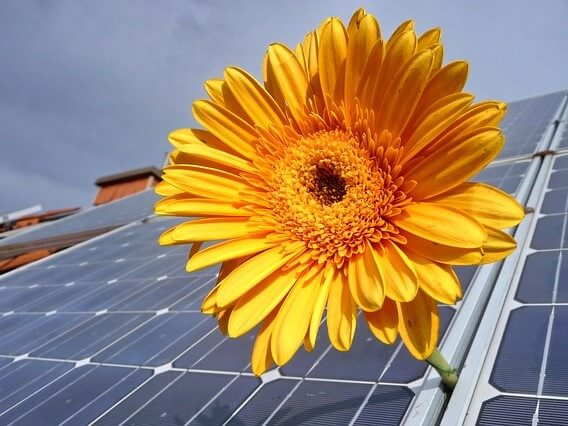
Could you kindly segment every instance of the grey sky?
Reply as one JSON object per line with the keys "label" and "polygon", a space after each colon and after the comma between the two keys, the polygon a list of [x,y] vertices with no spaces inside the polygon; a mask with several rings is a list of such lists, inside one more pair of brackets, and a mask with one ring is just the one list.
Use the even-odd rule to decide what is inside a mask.
{"label": "grey sky", "polygon": [[1,0],[0,9],[0,214],[40,203],[46,208],[89,205],[95,193],[94,180],[100,176],[146,165],[160,165],[167,149],[166,135],[171,129],[195,125],[189,112],[191,100],[203,96],[202,84],[205,79],[221,75],[223,68],[232,64],[242,66],[258,76],[262,57],[269,42],[280,41],[293,45],[326,16],[335,15],[347,20],[357,7],[364,6],[380,20],[384,34],[390,34],[399,23],[408,18],[415,18],[419,32],[434,26],[442,27],[447,61],[462,58],[470,61],[470,77],[467,89],[482,99],[492,98],[514,100],[568,88],[568,56],[566,26],[568,19],[568,0],[400,1],[367,1],[359,2],[319,0],[268,1],[174,0],[167,1],[69,0]]}

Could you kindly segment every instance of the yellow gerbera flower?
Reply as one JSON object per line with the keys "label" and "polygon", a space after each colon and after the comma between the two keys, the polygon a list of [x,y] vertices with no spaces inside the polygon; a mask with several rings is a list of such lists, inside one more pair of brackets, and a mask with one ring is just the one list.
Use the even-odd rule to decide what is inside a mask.
{"label": "yellow gerbera flower", "polygon": [[[261,323],[252,354],[252,370],[259,375],[273,364],[286,364],[302,344],[311,351],[326,309],[329,338],[334,347],[344,352],[351,347],[359,311],[378,340],[391,345],[399,334],[408,349],[418,359],[426,359],[436,347],[439,327],[437,302],[453,304],[461,297],[460,283],[451,266],[495,262],[515,250],[515,241],[501,229],[517,225],[524,216],[522,207],[510,196],[491,186],[467,181],[495,158],[505,142],[498,125],[505,113],[506,105],[495,100],[473,104],[473,95],[462,92],[468,70],[467,62],[459,61],[442,66],[443,49],[438,28],[417,37],[412,20],[402,23],[388,40],[382,40],[378,20],[361,9],[355,13],[346,29],[338,18],[328,18],[293,50],[279,43],[269,46],[263,66],[264,85],[239,67],[227,67],[222,79],[211,79],[204,84],[211,99],[195,101],[192,114],[205,129],[179,129],[168,137],[175,148],[157,192],[165,197],[154,207],[157,214],[200,217],[167,230],[160,238],[161,245],[194,243],[186,270],[193,271],[222,262],[217,284],[203,302],[202,311],[217,317],[221,330],[233,338],[243,335]],[[199,251],[201,241],[226,240]]]}

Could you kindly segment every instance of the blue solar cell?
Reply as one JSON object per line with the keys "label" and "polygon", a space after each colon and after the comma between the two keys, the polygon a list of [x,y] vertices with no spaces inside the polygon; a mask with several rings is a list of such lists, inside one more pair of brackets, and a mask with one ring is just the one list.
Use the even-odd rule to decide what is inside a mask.
{"label": "blue solar cell", "polygon": [[555,399],[541,399],[539,402],[539,406],[538,425],[568,425],[568,401]]}
{"label": "blue solar cell", "polygon": [[540,210],[544,214],[548,214],[565,212],[567,210],[568,196],[568,189],[557,189],[546,193],[543,203]]}
{"label": "blue solar cell", "polygon": [[264,384],[246,404],[242,409],[238,411],[234,417],[228,422],[227,426],[240,426],[257,425],[261,424],[273,414],[281,403],[299,383],[297,380],[281,379]]}
{"label": "blue solar cell", "polygon": [[123,300],[112,306],[111,310],[116,311],[129,311],[158,310],[166,308],[174,304],[185,297],[192,297],[206,283],[198,277],[194,277],[187,275],[186,277],[170,278],[158,281],[154,281],[141,292],[137,293],[131,297]]}
{"label": "blue solar cell", "polygon": [[13,333],[9,336],[5,338],[0,338],[0,354],[5,355],[20,355],[25,354],[37,348],[87,320],[92,315],[82,314],[55,314],[48,316],[40,315],[33,321],[20,328],[17,334]]}
{"label": "blue solar cell", "polygon": [[371,385],[350,383],[318,381],[303,381],[299,386],[277,411],[271,421],[275,424],[306,425],[338,425],[349,424],[371,389]]}
{"label": "blue solar cell", "polygon": [[0,357],[0,370],[4,368],[6,365],[10,364],[13,360],[12,358],[6,357]]}
{"label": "blue solar cell", "polygon": [[567,367],[568,353],[567,337],[568,323],[568,306],[555,306],[554,310],[552,330],[550,344],[546,366],[546,372],[543,393],[545,395],[564,396],[568,396],[568,371]]}
{"label": "blue solar cell", "polygon": [[550,178],[548,185],[550,189],[560,189],[568,187],[568,170],[564,169],[562,170],[557,170],[552,172]]}
{"label": "blue solar cell", "polygon": [[45,424],[47,418],[51,424],[59,424],[73,417],[75,423],[86,424],[94,420],[144,381],[150,374],[148,372],[137,369],[88,365],[76,368],[14,407],[0,416],[0,423],[5,424],[11,423],[27,425]]}
{"label": "blue solar cell", "polygon": [[32,352],[32,356],[36,357],[80,360],[91,356],[98,352],[145,322],[152,317],[152,314],[137,314],[115,313],[113,314],[104,314],[92,318],[52,341],[48,344]]}
{"label": "blue solar cell", "polygon": [[405,414],[414,396],[413,392],[409,389],[405,387],[380,385],[376,387],[368,401],[354,423],[354,425],[360,426],[389,425],[400,425]]}
{"label": "blue solar cell", "polygon": [[551,303],[555,281],[560,252],[556,251],[540,252],[529,255],[526,260],[519,283],[516,295],[516,299],[524,303]]}
{"label": "blue solar cell", "polygon": [[20,312],[50,312],[59,308],[64,305],[87,295],[96,290],[96,287],[89,287],[74,285],[68,285],[70,286],[53,287],[49,287],[49,291],[40,298],[32,299],[27,303],[18,307],[15,311]]}
{"label": "blue solar cell", "polygon": [[232,383],[193,420],[191,424],[206,426],[223,424],[233,413],[249,396],[261,383],[260,379],[244,376],[240,376]]}
{"label": "blue solar cell", "polygon": [[153,318],[93,358],[94,362],[102,362],[131,365],[145,365],[158,366],[172,361],[197,341],[209,331],[205,325],[206,319],[201,313],[167,313]]}
{"label": "blue solar cell", "polygon": [[36,360],[22,360],[13,363],[0,370],[0,414],[8,410],[26,398],[58,378],[73,368],[73,364],[65,362],[56,362]]}
{"label": "blue solar cell", "polygon": [[479,426],[496,426],[494,425],[507,426],[532,425],[533,419],[537,404],[537,400],[533,398],[527,398],[507,396],[499,396],[483,402],[476,424]]}
{"label": "blue solar cell", "polygon": [[[238,339],[232,339],[228,338],[223,340],[209,353],[201,360],[194,365],[192,368],[208,370],[227,371],[240,372],[246,369],[250,362],[252,349],[257,330],[248,334]],[[215,332],[219,334],[220,332]]]}
{"label": "blue solar cell", "polygon": [[504,191],[514,195],[518,190],[521,183],[531,163],[530,161],[521,161],[507,164],[491,165],[483,170],[473,178],[473,181],[487,183],[497,187]]}
{"label": "blue solar cell", "polygon": [[478,268],[475,266],[459,266],[453,268],[459,278],[463,295],[467,291],[476,273]]}
{"label": "blue solar cell", "polygon": [[563,227],[564,222],[566,219],[565,215],[554,215],[552,216],[546,216],[538,219],[534,235],[532,240],[531,247],[538,250],[549,249],[556,249],[566,247],[566,242],[565,242],[561,231]]}
{"label": "blue solar cell", "polygon": [[188,295],[182,298],[176,303],[171,306],[169,310],[180,311],[199,310],[201,306],[202,302],[205,297],[213,288],[215,284],[216,280],[216,275],[199,275],[199,282],[205,283],[199,287],[194,291]]}
{"label": "blue solar cell", "polygon": [[32,301],[40,300],[51,292],[54,288],[46,287],[38,287],[34,288],[24,287],[18,288],[6,288],[0,289],[0,312],[6,313],[7,312],[13,312],[18,311],[20,307],[24,306]]}
{"label": "blue solar cell", "polygon": [[537,390],[541,370],[544,348],[551,308],[546,306],[523,307],[511,312],[501,343],[497,357],[491,374],[490,381],[497,389],[507,392],[524,393],[534,394]]}
{"label": "blue solar cell", "polygon": [[388,346],[377,341],[370,331],[361,315],[359,316],[354,340],[351,349],[347,352],[343,352],[333,349],[329,350],[307,376],[312,377],[334,379],[377,381],[383,372],[394,352],[396,348],[396,345]]}
{"label": "blue solar cell", "polygon": [[[126,425],[155,424],[171,425],[184,424],[196,416],[197,424],[204,424],[205,419],[212,418],[219,420],[208,424],[220,424],[231,415],[228,405],[221,405],[220,412],[211,412],[211,408],[203,410],[206,404],[215,404],[215,401],[226,401],[233,405],[240,405],[256,387],[259,383],[258,379],[218,374],[166,372],[153,378],[107,414],[95,424],[116,424],[121,423]],[[220,392],[221,399],[215,399]],[[194,391],[199,388],[199,392]]]}

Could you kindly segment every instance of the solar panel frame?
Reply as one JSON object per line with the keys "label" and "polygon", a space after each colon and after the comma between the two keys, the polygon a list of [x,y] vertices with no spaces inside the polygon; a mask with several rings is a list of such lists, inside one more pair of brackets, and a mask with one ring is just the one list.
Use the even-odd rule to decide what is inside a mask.
{"label": "solar panel frame", "polygon": [[[527,205],[534,208],[535,213],[531,214],[519,225],[516,237],[519,243],[519,249],[505,261],[494,290],[472,344],[466,363],[455,390],[444,414],[442,425],[448,426],[456,423],[463,424],[471,424],[475,423],[483,403],[503,394],[490,383],[495,362],[512,312],[525,304],[518,300],[517,292],[527,259],[527,255],[539,251],[531,248],[538,222],[542,216],[540,212],[547,194],[555,161],[562,158],[568,159],[568,154],[557,154],[544,157],[536,180],[529,197]],[[555,128],[550,143],[551,148],[556,147],[566,128],[568,109],[565,101],[560,121],[552,124]],[[542,306],[551,306],[549,303]]]}

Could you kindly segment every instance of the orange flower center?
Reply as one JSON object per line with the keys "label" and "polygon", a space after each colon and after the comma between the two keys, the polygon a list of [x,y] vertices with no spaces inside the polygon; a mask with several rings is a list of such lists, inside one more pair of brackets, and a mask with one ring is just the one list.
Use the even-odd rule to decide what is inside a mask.
{"label": "orange flower center", "polygon": [[272,213],[277,223],[276,232],[288,234],[292,239],[306,242],[310,250],[311,259],[321,263],[331,261],[339,267],[354,254],[363,252],[367,242],[378,243],[384,239],[404,240],[397,229],[389,222],[389,218],[400,213],[400,205],[406,200],[406,194],[399,190],[404,180],[399,175],[401,167],[394,165],[398,159],[399,141],[392,142],[388,131],[374,141],[345,130],[323,130],[306,136],[287,135],[283,150],[272,156],[265,153],[263,163],[273,169],[267,181],[269,201]]}

